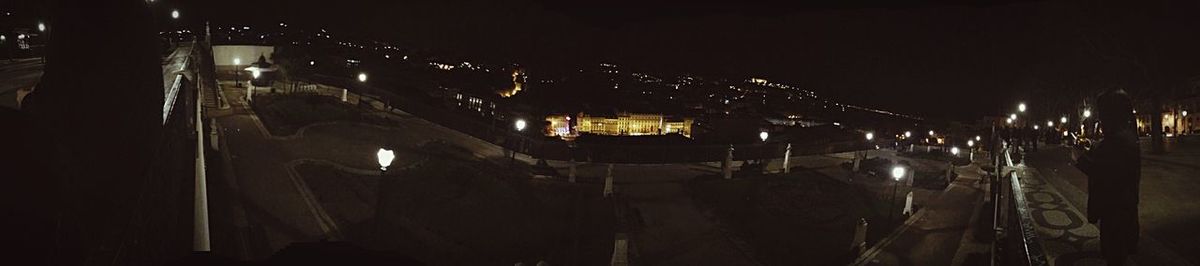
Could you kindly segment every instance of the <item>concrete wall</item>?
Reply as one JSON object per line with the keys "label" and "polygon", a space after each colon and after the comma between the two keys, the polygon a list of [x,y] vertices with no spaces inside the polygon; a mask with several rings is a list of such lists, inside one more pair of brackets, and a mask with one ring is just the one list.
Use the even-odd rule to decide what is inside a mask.
{"label": "concrete wall", "polygon": [[272,57],[274,50],[274,46],[239,45],[216,45],[212,47],[213,51],[214,63],[218,68],[227,67],[232,67],[234,58],[240,58],[240,65],[244,67],[249,64],[255,62],[261,56],[265,56],[268,62],[274,63]]}

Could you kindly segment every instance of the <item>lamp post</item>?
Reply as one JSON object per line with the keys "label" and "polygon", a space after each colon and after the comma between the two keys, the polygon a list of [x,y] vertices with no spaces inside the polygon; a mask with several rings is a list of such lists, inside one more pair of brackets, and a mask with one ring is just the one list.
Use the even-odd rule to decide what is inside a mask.
{"label": "lamp post", "polygon": [[172,10],[171,15],[172,19],[178,19],[180,16],[180,12],[177,10]]}
{"label": "lamp post", "polygon": [[241,72],[240,65],[241,61],[240,58],[235,58],[233,59],[233,63],[235,66],[235,87],[239,88],[243,86],[241,84],[240,81],[240,70]]}
{"label": "lamp post", "polygon": [[973,158],[974,148],[973,149],[975,142],[974,140],[968,140],[967,144],[968,144],[969,155],[969,159],[972,163],[973,162]]}
{"label": "lamp post", "polygon": [[889,220],[892,220],[894,211],[896,194],[899,182],[906,174],[907,170],[905,167],[897,165],[892,168],[891,175],[894,181],[893,186],[893,192],[888,210],[889,214]]}
{"label": "lamp post", "polygon": [[1025,112],[1027,107],[1025,103],[1019,103],[1018,106],[1018,111],[1022,113],[1024,113]]}
{"label": "lamp post", "polygon": [[521,137],[520,134],[526,126],[526,121],[522,119],[517,119],[514,123],[514,127],[518,133],[517,136],[521,141],[517,147],[513,149],[510,159],[510,165],[514,163],[515,159],[515,155],[519,149],[523,147],[524,138]]}
{"label": "lamp post", "polygon": [[386,148],[380,148],[376,154],[377,160],[380,167],[380,173],[377,185],[375,208],[375,227],[374,229],[377,240],[381,239],[380,228],[383,221],[382,215],[383,213],[382,208],[383,210],[382,204],[385,200],[383,194],[386,191],[383,187],[387,169],[392,163],[395,157],[394,151]]}

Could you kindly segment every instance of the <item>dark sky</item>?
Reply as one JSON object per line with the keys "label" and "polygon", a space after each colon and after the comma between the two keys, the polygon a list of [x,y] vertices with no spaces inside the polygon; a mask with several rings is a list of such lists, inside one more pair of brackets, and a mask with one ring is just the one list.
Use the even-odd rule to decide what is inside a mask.
{"label": "dark sky", "polygon": [[[1032,107],[1064,105],[1059,98],[1088,94],[1101,88],[1123,87],[1147,92],[1163,86],[1146,77],[1172,84],[1200,73],[1195,63],[1197,40],[1197,0],[1154,0],[1098,5],[1091,1],[1018,1],[996,0],[954,1],[888,1],[848,0],[819,2],[799,1],[644,0],[574,1],[530,0],[486,1],[474,0],[334,1],[258,0],[254,1],[224,0],[193,1],[159,0],[154,5],[180,7],[186,19],[206,19],[221,23],[290,23],[399,43],[424,49],[498,61],[523,63],[533,71],[569,70],[576,66],[604,61],[642,70],[664,73],[686,72],[709,76],[761,77],[800,85],[847,102],[936,118],[973,119],[980,115],[1007,112],[1017,99],[1029,101]],[[1149,61],[1150,69],[1169,70],[1169,75],[1134,75],[1142,69],[1132,67],[1134,61]]]}

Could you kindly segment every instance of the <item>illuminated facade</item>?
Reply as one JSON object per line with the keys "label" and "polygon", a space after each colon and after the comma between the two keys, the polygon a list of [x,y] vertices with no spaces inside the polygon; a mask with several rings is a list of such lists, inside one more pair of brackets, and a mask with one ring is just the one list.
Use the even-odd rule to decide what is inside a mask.
{"label": "illuminated facade", "polygon": [[613,116],[590,116],[581,112],[577,117],[575,132],[617,136],[663,135],[677,133],[690,138],[693,120],[692,118],[676,118],[666,117],[660,114],[621,113]]}
{"label": "illuminated facade", "polygon": [[520,92],[525,82],[526,77],[524,71],[520,68],[515,68],[512,73],[512,79],[513,87],[508,90],[500,92],[500,96],[506,98],[513,96]]}

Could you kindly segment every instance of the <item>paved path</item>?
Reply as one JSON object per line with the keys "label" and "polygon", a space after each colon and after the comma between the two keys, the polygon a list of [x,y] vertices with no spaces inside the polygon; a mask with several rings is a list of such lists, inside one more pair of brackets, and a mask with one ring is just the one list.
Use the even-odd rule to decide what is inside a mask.
{"label": "paved path", "polygon": [[42,75],[44,65],[39,57],[30,59],[18,59],[11,62],[8,60],[0,60],[0,82],[0,100],[0,106],[12,108],[16,108],[16,93],[18,89],[26,88],[34,86],[40,79]]}
{"label": "paved path", "polygon": [[[1047,146],[1025,157],[1030,165],[1020,164],[1013,167],[1022,179],[1031,210],[1050,260],[1057,265],[1103,265],[1099,252],[1099,231],[1095,225],[1087,223],[1085,214],[1081,210],[1086,210],[1087,186],[1087,177],[1071,165],[1072,149],[1056,146]],[[1200,238],[1200,220],[1194,215],[1200,208],[1194,192],[1200,189],[1200,182],[1187,172],[1160,162],[1164,160],[1189,165],[1200,165],[1200,161],[1189,158],[1195,150],[1184,150],[1174,155],[1153,155],[1143,154],[1143,167],[1141,183],[1141,197],[1139,218],[1143,232],[1139,244],[1139,254],[1131,258],[1137,265],[1188,265],[1197,263],[1200,244],[1195,244],[1195,240]]]}

